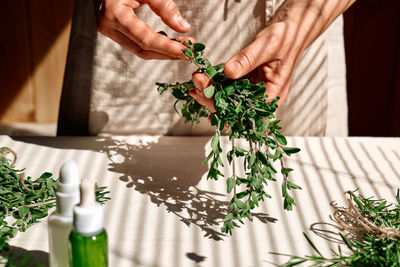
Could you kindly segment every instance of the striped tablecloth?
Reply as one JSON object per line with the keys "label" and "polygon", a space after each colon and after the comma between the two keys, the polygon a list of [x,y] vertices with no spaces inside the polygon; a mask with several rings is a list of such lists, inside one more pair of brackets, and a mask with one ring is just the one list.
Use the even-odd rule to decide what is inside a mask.
{"label": "striped tablecloth", "polygon": [[[270,266],[274,263],[282,262],[287,258],[268,254],[274,252],[302,255],[313,253],[301,232],[306,232],[322,251],[329,255],[329,248],[337,249],[337,245],[316,234],[316,229],[336,230],[329,218],[332,211],[330,201],[345,205],[344,191],[357,189],[366,196],[373,196],[395,201],[396,188],[400,188],[400,138],[334,138],[294,137],[288,138],[289,145],[300,147],[303,151],[284,160],[288,166],[295,169],[290,178],[304,189],[294,193],[298,205],[293,212],[283,211],[279,183],[271,183],[268,189],[272,197],[258,209],[252,222],[247,220],[235,230],[233,236],[222,235],[219,230],[226,211],[226,201],[231,198],[226,195],[225,180],[206,181],[207,166],[200,165],[209,149],[210,137],[171,137],[149,136],[101,137],[18,137],[0,136],[0,145],[12,148],[18,155],[17,167],[26,169],[26,174],[35,177],[46,171],[51,172],[57,177],[61,164],[72,158],[79,164],[81,178],[96,178],[99,184],[109,186],[111,199],[105,206],[105,224],[109,237],[109,266],[117,267],[130,266],[172,266]],[[18,253],[36,252],[38,262],[48,264],[47,220],[42,220],[24,233],[19,233],[11,242],[12,250]],[[230,142],[223,136],[222,141],[224,149],[230,148]],[[225,158],[226,174],[231,173]]]}

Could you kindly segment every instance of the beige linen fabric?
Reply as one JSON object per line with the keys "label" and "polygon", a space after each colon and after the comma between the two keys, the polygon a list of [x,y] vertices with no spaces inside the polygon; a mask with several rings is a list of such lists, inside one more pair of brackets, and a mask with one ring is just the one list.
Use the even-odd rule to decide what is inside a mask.
{"label": "beige linen fabric", "polygon": [[[111,40],[99,34],[95,49],[89,119],[89,132],[94,135],[103,133],[114,134],[196,135],[206,135],[213,134],[213,130],[206,119],[193,127],[177,115],[173,107],[174,98],[167,92],[160,96],[156,90],[155,81],[168,82],[185,81],[191,78],[191,74],[195,69],[188,62],[150,60],[145,61],[125,50]],[[326,32],[319,37],[307,51],[295,71],[289,97],[278,113],[286,135],[347,135],[347,108],[345,86],[345,73],[342,30],[342,21],[340,17]],[[250,44],[256,34],[265,27],[282,1],[266,0],[249,1],[231,0],[204,0],[200,1],[176,0],[183,16],[193,26],[189,35],[207,46],[206,55],[213,64],[227,61],[235,53]],[[170,37],[175,35],[146,5],[136,11],[137,15],[145,21],[156,31],[164,30]]]}

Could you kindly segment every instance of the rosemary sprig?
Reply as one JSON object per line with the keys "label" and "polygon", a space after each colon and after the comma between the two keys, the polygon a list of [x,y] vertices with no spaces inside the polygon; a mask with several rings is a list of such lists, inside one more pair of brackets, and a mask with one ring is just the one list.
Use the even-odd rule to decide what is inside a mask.
{"label": "rosemary sprig", "polygon": [[[277,253],[270,253],[273,254],[291,257],[288,261],[281,266],[286,267],[293,266],[307,262],[312,264],[308,266],[344,266],[357,267],[361,266],[382,267],[400,267],[400,191],[397,189],[397,204],[391,204],[383,199],[366,198],[360,194],[357,196],[352,192],[347,192],[350,196],[349,208],[343,208],[335,207],[340,214],[339,223],[342,228],[343,233],[339,233],[345,245],[351,251],[344,255],[339,244],[337,251],[333,251],[332,257],[326,257],[321,254],[315,245],[307,235],[303,233],[309,244],[316,253],[315,255],[299,256]],[[346,220],[341,220],[342,216],[346,216]],[[356,207],[358,211],[354,211],[353,207]],[[339,217],[335,216],[336,220]],[[357,214],[357,216],[352,215]]]}
{"label": "rosemary sprig", "polygon": [[[213,65],[203,56],[205,45],[198,43],[184,43],[187,47],[183,52],[196,66],[198,71],[210,78],[212,84],[203,91],[207,98],[213,98],[214,105],[216,112],[212,113],[189,95],[189,91],[195,87],[192,80],[173,84],[162,83],[156,82],[160,94],[169,90],[176,99],[174,106],[178,114],[177,104],[181,103],[180,114],[189,122],[199,122],[199,118],[210,116],[211,124],[216,127],[211,143],[211,151],[202,164],[209,162],[210,166],[207,178],[216,180],[224,174],[218,169],[224,165],[221,158],[222,150],[220,143],[220,137],[223,132],[227,133],[232,144],[232,148],[226,155],[229,163],[232,167],[232,176],[226,179],[228,194],[232,194],[232,198],[229,204],[229,211],[224,220],[224,224],[220,231],[232,234],[235,219],[243,224],[242,219],[246,217],[252,219],[251,210],[258,206],[260,201],[272,197],[265,191],[269,181],[277,181],[277,171],[272,163],[278,160],[281,164],[282,184],[283,208],[291,211],[296,204],[294,198],[290,195],[289,190],[302,188],[288,180],[289,174],[294,169],[286,168],[282,159],[285,154],[289,156],[300,151],[300,148],[288,147],[286,138],[280,132],[281,128],[274,114],[278,106],[276,102],[280,98],[268,99],[264,83],[252,84],[246,76],[236,80],[232,80],[225,76],[223,69],[224,64]],[[244,158],[243,168],[247,176],[242,178],[236,175],[235,158]],[[237,146],[235,140],[243,137],[250,144],[248,149]]]}

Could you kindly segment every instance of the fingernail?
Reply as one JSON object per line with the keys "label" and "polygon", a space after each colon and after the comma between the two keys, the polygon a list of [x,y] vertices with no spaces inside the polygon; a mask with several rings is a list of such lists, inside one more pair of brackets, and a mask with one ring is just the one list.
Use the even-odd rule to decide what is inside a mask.
{"label": "fingernail", "polygon": [[176,19],[179,25],[185,28],[190,28],[191,26],[182,16],[178,16]]}
{"label": "fingernail", "polygon": [[231,73],[235,75],[239,75],[241,72],[242,67],[240,63],[241,62],[235,61],[229,63],[226,65],[226,69],[227,67],[231,72]]}

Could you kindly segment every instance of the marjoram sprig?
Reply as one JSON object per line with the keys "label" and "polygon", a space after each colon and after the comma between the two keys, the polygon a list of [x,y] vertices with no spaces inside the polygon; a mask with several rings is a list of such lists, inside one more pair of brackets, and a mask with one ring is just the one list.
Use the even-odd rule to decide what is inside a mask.
{"label": "marjoram sprig", "polygon": [[[293,189],[301,189],[301,187],[288,180],[289,174],[293,169],[284,167],[283,155],[290,155],[299,152],[299,148],[287,146],[287,140],[280,132],[279,120],[275,118],[274,114],[278,107],[276,102],[280,98],[268,99],[264,83],[251,84],[247,76],[234,80],[228,78],[223,71],[224,64],[213,65],[203,56],[205,44],[189,42],[185,44],[187,48],[182,52],[197,66],[197,71],[203,73],[211,80],[211,84],[204,91],[205,96],[213,99],[216,112],[212,114],[206,107],[199,104],[188,92],[195,87],[192,80],[173,84],[156,82],[158,92],[162,93],[169,90],[176,99],[174,106],[178,114],[177,104],[181,102],[180,114],[189,122],[199,122],[200,117],[210,117],[211,123],[215,128],[215,133],[211,141],[211,151],[202,164],[210,163],[207,178],[216,180],[224,175],[219,169],[224,166],[221,156],[222,152],[220,137],[223,132],[229,135],[231,143],[231,150],[226,153],[227,159],[232,168],[232,176],[226,178],[227,188],[227,193],[232,195],[221,232],[232,234],[235,220],[244,223],[242,219],[246,217],[252,220],[251,211],[262,201],[266,198],[272,198],[265,190],[269,182],[277,180],[276,175],[277,171],[273,165],[273,161],[280,161],[281,165],[283,206],[287,210],[292,210],[296,204],[294,199],[288,192]],[[235,158],[242,158],[245,177],[239,177],[236,173]],[[243,139],[247,140],[249,145],[247,149],[238,146],[234,140]]]}

